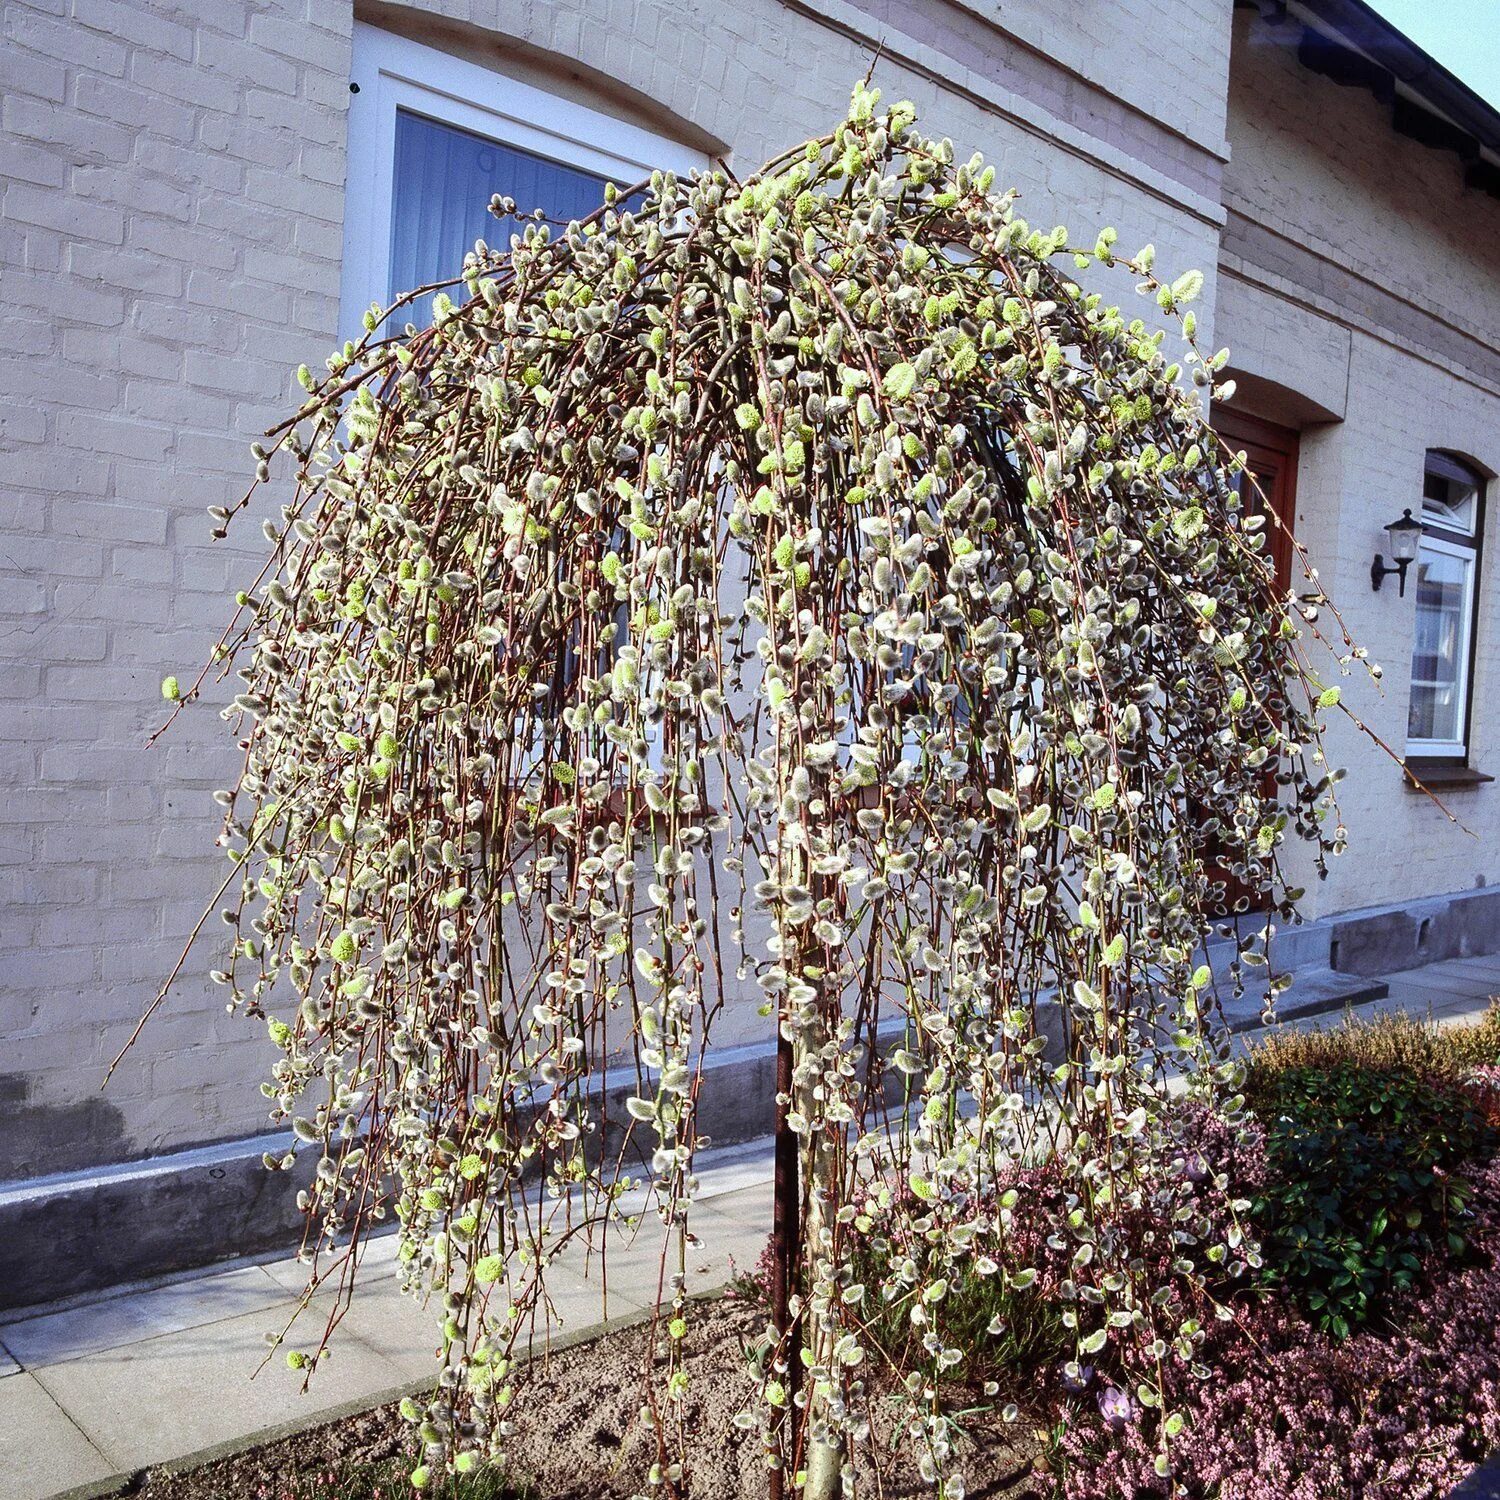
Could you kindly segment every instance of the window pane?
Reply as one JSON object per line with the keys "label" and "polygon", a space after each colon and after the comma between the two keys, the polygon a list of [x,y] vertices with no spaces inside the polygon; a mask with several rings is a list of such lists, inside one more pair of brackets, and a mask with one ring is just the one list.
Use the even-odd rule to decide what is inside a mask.
{"label": "window pane", "polygon": [[1473,560],[1423,546],[1417,560],[1416,621],[1408,734],[1411,739],[1456,743],[1463,738],[1462,712],[1468,661],[1468,628]]}
{"label": "window pane", "polygon": [[1423,519],[1435,525],[1469,535],[1473,535],[1477,511],[1478,483],[1466,477],[1441,474],[1429,467],[1424,483]]}
{"label": "window pane", "polygon": [[548,216],[564,221],[589,214],[603,203],[604,178],[400,109],[396,125],[389,297],[461,273],[464,257],[478,238],[497,246],[506,246],[516,227],[515,220],[498,221],[488,211],[489,198],[497,193],[513,198],[523,215],[540,206]]}

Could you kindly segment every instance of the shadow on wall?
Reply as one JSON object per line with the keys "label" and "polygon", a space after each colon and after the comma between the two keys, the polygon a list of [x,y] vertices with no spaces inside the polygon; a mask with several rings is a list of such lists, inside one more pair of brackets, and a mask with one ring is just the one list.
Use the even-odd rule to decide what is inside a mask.
{"label": "shadow on wall", "polygon": [[32,1074],[0,1074],[0,1183],[93,1167],[133,1154],[121,1110],[97,1095],[73,1102],[47,1102],[36,1099],[38,1080]]}

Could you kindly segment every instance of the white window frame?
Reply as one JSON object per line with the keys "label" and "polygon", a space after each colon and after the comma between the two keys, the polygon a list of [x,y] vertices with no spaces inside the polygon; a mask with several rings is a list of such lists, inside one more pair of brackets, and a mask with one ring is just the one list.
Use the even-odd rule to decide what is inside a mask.
{"label": "white window frame", "polygon": [[340,329],[342,338],[357,338],[363,334],[362,318],[373,302],[385,308],[389,281],[397,110],[405,109],[491,140],[630,185],[659,169],[685,174],[711,165],[706,155],[634,125],[442,51],[361,22],[354,23],[351,82],[359,87],[350,97]]}
{"label": "white window frame", "polygon": [[[1478,557],[1474,544],[1450,539],[1429,529],[1421,537],[1416,564],[1419,570],[1423,552],[1455,558],[1465,565],[1465,585],[1462,603],[1462,651],[1457,666],[1457,721],[1460,736],[1452,740],[1407,738],[1407,755],[1448,759],[1467,755],[1468,701],[1476,619],[1475,597],[1478,580]],[[1434,683],[1420,683],[1414,676],[1409,687],[1438,685]]]}

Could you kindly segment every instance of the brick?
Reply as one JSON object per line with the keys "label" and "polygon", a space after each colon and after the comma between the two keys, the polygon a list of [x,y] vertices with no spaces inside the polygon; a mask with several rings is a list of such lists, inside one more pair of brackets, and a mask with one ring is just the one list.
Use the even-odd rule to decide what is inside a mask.
{"label": "brick", "polygon": [[102,575],[104,567],[104,552],[102,546],[84,541],[61,541],[55,536],[31,536],[7,535],[0,544],[0,567],[39,575],[96,578]]}
{"label": "brick", "polygon": [[305,96],[311,103],[334,112],[341,118],[347,114],[350,99],[348,71],[347,65],[325,71],[308,69],[304,77],[303,84]]}
{"label": "brick", "polygon": [[0,392],[12,393],[26,399],[51,401],[61,405],[86,407],[95,410],[110,405],[117,398],[119,383],[112,374],[62,364],[41,369],[29,368],[20,360],[0,360]]}
{"label": "brick", "polygon": [[14,354],[31,356],[51,355],[57,344],[55,325],[50,320],[33,317],[16,316],[8,311],[0,316],[0,345]]}
{"label": "brick", "polygon": [[200,427],[212,431],[221,431],[231,425],[232,406],[226,397],[185,387],[179,383],[132,379],[127,386],[122,408],[127,415],[138,420],[143,428],[160,431],[166,441],[171,442],[169,427],[174,426]]}
{"label": "brick", "polygon": [[[0,661],[0,699],[26,700],[36,696],[41,692],[42,676],[41,663],[8,662]],[[10,551],[10,541],[3,544],[6,551]],[[0,905],[5,899],[0,895]]]}
{"label": "brick", "polygon": [[110,564],[111,576],[134,582],[169,586],[174,583],[175,567],[173,555],[162,547],[117,546],[112,550]]}
{"label": "brick", "polygon": [[144,423],[70,410],[58,413],[58,436],[60,441],[91,449],[133,458],[163,458],[171,447],[172,435],[169,431]]}
{"label": "brick", "polygon": [[8,93],[28,95],[32,100],[45,100],[60,104],[66,99],[67,73],[61,65],[16,47],[0,46],[0,86]]}
{"label": "brick", "polygon": [[99,541],[110,541],[165,543],[167,530],[167,512],[161,508],[124,504],[117,500],[102,502],[71,500],[57,504],[52,527],[60,534],[84,537]]}
{"label": "brick", "polygon": [[17,92],[8,94],[0,102],[0,122],[7,134],[66,148],[70,156],[91,160],[124,162],[130,158],[134,140],[133,133],[111,123],[47,101],[27,97]]}
{"label": "brick", "polygon": [[174,220],[185,225],[192,219],[199,201],[197,184],[190,189],[141,172],[137,162],[128,170],[112,167],[91,167],[79,169],[74,176],[74,188],[91,201],[108,203],[128,209],[131,215]]}
{"label": "brick", "polygon": [[245,93],[246,118],[292,131],[298,140],[308,140],[327,145],[333,145],[344,140],[344,119],[331,113],[326,106],[311,100],[293,99],[272,89],[254,88]]}
{"label": "brick", "polygon": [[[17,991],[38,990],[49,996],[57,993],[58,988],[84,984],[98,976],[100,966],[97,949],[76,947],[51,949],[6,955],[2,961],[6,970],[7,986]],[[27,1002],[28,1019],[34,1021],[44,1019],[46,1010],[41,1002]]]}
{"label": "brick", "polygon": [[43,441],[46,436],[47,423],[45,411],[34,407],[6,404],[0,406],[0,447],[7,447],[22,443],[34,443]]}
{"label": "brick", "polygon": [[294,97],[298,91],[300,69],[299,64],[306,40],[301,27],[288,23],[300,43],[286,56],[277,56],[257,39],[256,23],[274,21],[274,16],[254,16],[251,21],[251,40],[247,42],[210,33],[200,33],[197,58],[198,65],[230,78],[253,81],[258,89]]}
{"label": "brick", "polygon": [[124,238],[124,215],[116,208],[24,184],[12,183],[6,190],[0,209],[7,218],[51,228],[69,236],[119,244]]}
{"label": "brick", "polygon": [[290,217],[303,215],[333,223],[340,222],[341,195],[332,193],[319,184],[290,181],[260,170],[252,169],[247,172],[246,190],[251,199],[271,205]]}
{"label": "brick", "polygon": [[220,235],[148,218],[132,217],[127,237],[132,245],[189,265],[226,271],[233,269],[236,263],[235,247]]}
{"label": "brick", "polygon": [[129,76],[134,83],[149,91],[158,92],[168,99],[216,111],[225,108],[227,91],[225,81],[205,70],[200,70],[188,62],[147,50],[137,50],[130,58]]}
{"label": "brick", "polygon": [[185,272],[182,266],[147,253],[127,249],[107,248],[74,244],[71,248],[68,260],[70,270],[82,280],[173,298],[180,297],[185,280]]}
{"label": "brick", "polygon": [[295,162],[299,145],[291,133],[233,117],[219,115],[206,118],[201,126],[201,138],[204,145],[234,161],[285,172]]}
{"label": "brick", "polygon": [[90,328],[66,328],[62,334],[63,358],[69,362],[117,370],[126,375],[141,375],[163,380],[180,379],[183,360],[182,349],[153,342],[146,337]]}
{"label": "brick", "polygon": [[188,277],[187,298],[192,303],[280,322],[286,321],[291,312],[291,293],[283,287],[248,284],[211,275],[195,268]]}
{"label": "brick", "polygon": [[194,31],[189,25],[153,13],[139,4],[128,3],[124,0],[73,0],[72,15],[76,22],[106,35],[190,61],[194,53]]}
{"label": "brick", "polygon": [[171,614],[171,600],[156,590],[141,589],[113,582],[81,584],[62,580],[56,586],[54,607],[60,616],[71,616],[83,621],[107,624],[134,623],[159,626],[166,623]]}
{"label": "brick", "polygon": [[90,451],[44,449],[28,447],[6,456],[5,475],[7,485],[19,490],[32,489],[49,495],[70,494],[101,496],[107,492],[109,481],[109,462]]}
{"label": "brick", "polygon": [[79,109],[126,126],[182,141],[192,140],[195,129],[195,111],[153,92],[91,75],[84,75],[78,79],[74,92],[74,102]]}
{"label": "brick", "polygon": [[13,42],[34,52],[93,72],[117,75],[123,74],[128,50],[122,42],[64,21],[57,20],[28,11],[11,9],[10,35]]}
{"label": "brick", "polygon": [[269,13],[251,15],[249,26],[249,41],[264,62],[266,53],[275,53],[300,64],[308,55],[310,38],[306,26],[301,20]]}
{"label": "brick", "polygon": [[233,394],[272,397],[280,396],[284,390],[285,370],[280,364],[251,358],[228,356],[211,351],[188,350],[185,359],[185,375],[188,385],[205,390]]}
{"label": "brick", "polygon": [[56,278],[26,271],[8,275],[6,281],[6,297],[13,310],[24,308],[40,310],[55,317],[60,310],[64,310],[69,320],[108,326],[120,323],[124,315],[124,297],[116,291],[84,287],[75,284],[58,287]]}
{"label": "brick", "polygon": [[191,183],[195,192],[205,189],[232,194],[240,192],[243,181],[243,170],[240,164],[217,153],[203,149],[198,143],[188,145],[144,135],[137,143],[134,163],[143,172],[177,183]]}
{"label": "brick", "polygon": [[61,235],[53,231],[36,227],[23,229],[20,263],[29,271],[52,273],[62,268],[64,240]]}
{"label": "brick", "polygon": [[42,145],[18,140],[7,142],[4,166],[7,178],[51,188],[60,188],[66,180],[67,170],[62,157],[56,152]]}

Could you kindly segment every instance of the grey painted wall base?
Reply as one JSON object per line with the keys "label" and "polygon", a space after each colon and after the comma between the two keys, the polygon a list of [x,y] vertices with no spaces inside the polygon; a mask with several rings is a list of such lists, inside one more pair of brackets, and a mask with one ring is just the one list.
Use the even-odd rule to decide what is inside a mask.
{"label": "grey painted wall base", "polygon": [[[1330,969],[1342,973],[1370,977],[1393,973],[1451,959],[1500,952],[1500,885],[1402,903],[1353,910],[1296,926],[1279,927],[1273,941],[1273,956],[1278,970]],[[1210,944],[1210,957],[1216,971],[1221,973],[1233,951],[1233,942],[1226,938]],[[1242,927],[1247,933],[1263,926],[1264,918],[1243,917],[1228,925]]]}
{"label": "grey painted wall base", "polygon": [[[0,1186],[0,1309],[31,1306],[128,1281],[199,1267],[230,1258],[290,1251],[298,1244],[303,1222],[294,1202],[313,1160],[308,1152],[295,1172],[266,1172],[261,1153],[286,1151],[292,1137],[280,1133],[185,1151],[149,1160]],[[1315,1014],[1376,998],[1385,988],[1370,977],[1456,957],[1500,952],[1500,886],[1331,917],[1278,933],[1273,949],[1278,969],[1296,969],[1300,978],[1279,1009],[1284,1018]],[[700,1095],[700,1129],[720,1147],[768,1135],[774,1126],[775,1058],[769,1043],[728,1048],[714,1056]],[[606,1082],[613,1118],[624,1118],[624,1096],[634,1091],[634,1078],[617,1077]],[[1221,940],[1210,947],[1215,969],[1225,966],[1234,944]],[[1231,1024],[1254,1025],[1254,1018],[1230,1015]],[[900,1087],[893,1070],[887,1083]]]}
{"label": "grey painted wall base", "polygon": [[240,1140],[86,1172],[69,1173],[0,1187],[0,1310],[29,1306],[128,1281],[196,1268],[219,1260],[296,1248],[303,1222],[294,1200],[311,1175],[310,1156],[290,1172],[267,1171],[261,1154],[286,1151],[293,1141],[289,1133]]}

